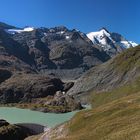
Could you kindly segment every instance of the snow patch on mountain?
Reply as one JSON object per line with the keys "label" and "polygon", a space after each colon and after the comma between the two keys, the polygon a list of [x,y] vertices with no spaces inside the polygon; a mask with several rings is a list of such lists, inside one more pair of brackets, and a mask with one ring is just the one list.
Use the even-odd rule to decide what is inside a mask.
{"label": "snow patch on mountain", "polygon": [[32,27],[25,27],[27,28],[19,29],[6,29],[6,33],[7,32],[10,34],[20,33],[25,32],[30,32],[34,30],[36,28]]}
{"label": "snow patch on mountain", "polygon": [[132,46],[136,47],[134,46],[138,46],[138,44],[132,41],[130,41],[128,42],[132,44]]}
{"label": "snow patch on mountain", "polygon": [[67,39],[69,39],[71,37],[67,35],[66,38]]}

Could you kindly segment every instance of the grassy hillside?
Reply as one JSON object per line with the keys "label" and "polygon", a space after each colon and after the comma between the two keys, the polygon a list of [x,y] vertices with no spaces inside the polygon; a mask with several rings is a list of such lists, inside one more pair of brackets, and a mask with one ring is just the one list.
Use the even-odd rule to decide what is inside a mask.
{"label": "grassy hillside", "polygon": [[131,70],[131,69],[135,68],[139,69],[137,68],[140,68],[140,46],[137,47],[128,49],[124,52],[120,54],[116,57],[115,58],[112,62],[113,65],[115,69],[121,73],[125,73],[124,74]]}
{"label": "grassy hillside", "polygon": [[[98,94],[94,97],[93,104],[94,108],[90,110],[78,112],[73,119],[66,124],[64,130],[67,131],[59,140],[139,140],[140,138],[140,85],[140,81],[139,79],[136,83],[129,86],[125,86],[121,88],[116,89],[116,91],[109,92],[104,94]],[[94,105],[95,103],[96,107]]]}
{"label": "grassy hillside", "polygon": [[139,77],[136,81],[130,84],[125,85],[114,89],[108,92],[104,92],[100,93],[91,92],[91,97],[92,95],[91,101],[92,107],[95,108],[99,106],[110,102],[121,98],[129,95],[132,95],[140,91],[140,79]]}

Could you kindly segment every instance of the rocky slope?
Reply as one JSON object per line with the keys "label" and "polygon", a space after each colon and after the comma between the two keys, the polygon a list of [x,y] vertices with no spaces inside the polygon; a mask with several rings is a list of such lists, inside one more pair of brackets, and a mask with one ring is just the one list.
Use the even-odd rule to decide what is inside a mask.
{"label": "rocky slope", "polygon": [[[52,72],[62,76],[67,76],[68,71],[70,71],[74,72],[73,77],[77,77],[87,70],[93,66],[100,64],[110,59],[110,56],[106,54],[107,53],[102,50],[100,50],[94,45],[92,43],[85,34],[79,31],[75,30],[70,30],[65,27],[61,26],[53,28],[48,29],[48,28],[36,28],[29,27],[22,29],[15,28],[13,29],[5,28],[4,33],[3,33],[5,37],[6,38],[12,42],[16,43],[17,48],[13,49],[11,46],[8,54],[12,55],[21,60],[26,64],[31,66],[34,69],[38,71],[44,71],[48,73],[52,73]],[[58,69],[62,69],[63,73],[61,75],[61,71]],[[9,44],[13,44],[11,43],[6,43]]]}
{"label": "rocky slope", "polygon": [[128,49],[124,53],[120,54],[111,60],[99,66],[92,68],[81,77],[80,77],[74,85],[68,92],[68,93],[72,95],[79,94],[79,95],[88,91],[93,90],[96,92],[107,91],[125,84],[135,80],[139,75],[140,77],[140,46],[137,47]]}
{"label": "rocky slope", "polygon": [[11,71],[22,71],[31,72],[32,70],[31,66],[27,63],[25,62],[31,59],[29,58],[31,57],[29,57],[27,52],[21,47],[19,43],[13,40],[4,30],[0,29],[0,68],[5,68],[10,70]]}

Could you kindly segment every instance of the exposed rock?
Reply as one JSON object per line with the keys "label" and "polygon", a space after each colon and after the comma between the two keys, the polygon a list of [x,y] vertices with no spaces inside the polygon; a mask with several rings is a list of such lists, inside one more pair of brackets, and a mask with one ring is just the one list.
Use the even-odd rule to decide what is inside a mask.
{"label": "exposed rock", "polygon": [[27,129],[19,127],[15,125],[10,124],[6,121],[4,120],[0,120],[0,139],[3,140],[24,140],[24,138],[30,135],[32,134],[27,130]]}
{"label": "exposed rock", "polygon": [[53,95],[52,96],[59,90],[63,90],[63,85],[64,83],[59,79],[54,77],[50,77],[41,75],[33,74],[15,74],[9,79],[5,82],[0,85],[0,102],[3,103],[12,103],[25,102],[29,101],[33,98],[40,98],[45,97],[49,95]]}
{"label": "exposed rock", "polygon": [[127,50],[123,53],[117,56],[111,60],[99,66],[92,68],[88,71],[81,77],[77,80],[74,85],[68,92],[68,94],[72,95],[81,94],[85,93],[91,90],[96,92],[107,91],[118,87],[133,81],[140,76],[140,46],[137,46],[139,47],[129,49]]}
{"label": "exposed rock", "polygon": [[23,107],[32,109],[44,112],[54,112],[58,113],[62,112],[62,113],[80,109],[82,109],[82,107],[80,103],[76,101],[73,97],[66,95],[66,92],[72,87],[74,83],[73,82],[67,83],[63,83],[60,79],[53,76],[46,76],[39,74],[31,74],[19,73],[15,73],[15,74],[4,82],[0,84],[0,103],[3,104],[17,103],[16,106],[19,107]]}
{"label": "exposed rock", "polygon": [[39,101],[40,100],[36,100],[36,105],[39,104],[43,105],[41,106],[43,107],[39,107],[35,106],[37,107],[31,109],[39,111],[43,112],[47,112],[62,113],[68,112],[76,110],[80,110],[83,109],[83,108],[80,102],[76,101],[73,97],[68,95],[64,95],[60,90],[53,98],[43,99]]}
{"label": "exposed rock", "polygon": [[4,69],[0,69],[0,83],[4,82],[6,80],[12,76],[12,73],[9,71]]}
{"label": "exposed rock", "polygon": [[1,119],[0,122],[0,127],[9,125],[9,123],[5,120]]}

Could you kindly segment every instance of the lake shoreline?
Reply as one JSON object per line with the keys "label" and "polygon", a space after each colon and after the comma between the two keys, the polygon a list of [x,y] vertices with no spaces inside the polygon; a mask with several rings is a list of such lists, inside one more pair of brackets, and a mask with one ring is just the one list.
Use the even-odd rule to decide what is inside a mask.
{"label": "lake shoreline", "polygon": [[[43,125],[45,125],[49,127],[53,127],[57,125],[61,124],[69,120],[78,112],[79,112],[79,110],[66,113],[46,113],[35,111],[33,111],[29,109],[24,109],[13,107],[0,107],[0,117],[1,119],[5,119],[6,120],[12,124],[23,123],[33,123]],[[88,105],[86,108],[90,108]]]}

